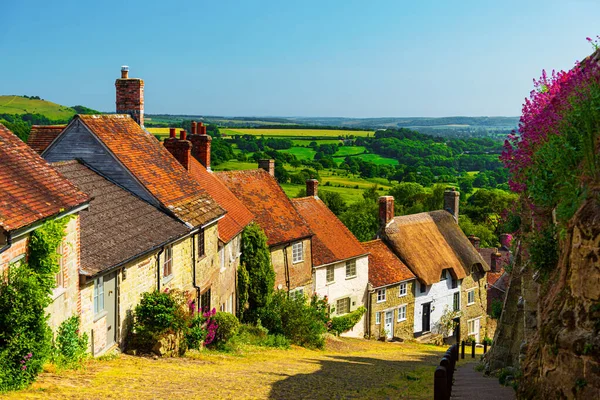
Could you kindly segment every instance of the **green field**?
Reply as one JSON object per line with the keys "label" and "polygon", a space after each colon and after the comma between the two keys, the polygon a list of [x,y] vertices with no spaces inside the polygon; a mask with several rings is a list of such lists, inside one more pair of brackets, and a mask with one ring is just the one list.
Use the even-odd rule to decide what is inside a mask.
{"label": "green field", "polygon": [[50,119],[68,119],[76,114],[75,110],[69,107],[64,106],[49,101],[43,100],[30,99],[19,96],[7,95],[0,95],[0,114],[21,114],[34,113],[41,114]]}
{"label": "green field", "polygon": [[[313,140],[309,138],[303,139],[296,138],[291,140],[294,146],[301,146],[305,147],[309,145]],[[337,144],[341,142],[339,139],[318,139],[313,141],[317,142],[319,144]]]}
{"label": "green field", "polygon": [[313,137],[317,138],[347,136],[351,135],[358,136],[372,136],[374,132],[370,131],[335,130],[315,129],[269,129],[247,128],[221,128],[220,130],[222,134],[231,135],[241,135],[248,134],[257,136],[274,137],[288,137],[292,138],[305,137],[309,138]]}
{"label": "green field", "polygon": [[293,148],[283,150],[279,150],[280,152],[287,153],[291,154],[296,156],[298,160],[311,160],[315,157],[314,156],[316,153],[313,149],[305,147],[291,147]]}
{"label": "green field", "polygon": [[[383,164],[393,165],[397,165],[398,161],[394,159],[383,157],[376,154],[360,154],[355,156],[353,156],[363,160],[372,162],[379,165],[385,165]],[[337,155],[333,158],[338,164],[344,161],[344,157],[337,157]]]}
{"label": "green field", "polygon": [[360,154],[365,152],[365,147],[361,146],[340,146],[338,150],[334,155],[334,157],[344,157],[350,155],[355,155]]}

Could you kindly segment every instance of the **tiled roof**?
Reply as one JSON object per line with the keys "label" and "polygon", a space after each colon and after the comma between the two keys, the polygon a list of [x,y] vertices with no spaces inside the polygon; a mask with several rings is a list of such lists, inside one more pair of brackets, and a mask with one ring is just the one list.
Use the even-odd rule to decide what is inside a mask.
{"label": "tiled roof", "polygon": [[267,237],[267,244],[271,246],[276,244],[285,243],[308,237],[313,235],[306,223],[298,213],[287,196],[273,177],[260,168],[256,170],[221,172],[216,174],[247,208],[254,214],[256,222],[262,227]]}
{"label": "tiled roof", "polygon": [[93,197],[88,210],[80,214],[81,269],[84,274],[93,275],[147,252],[156,247],[188,233],[189,229],[182,223],[160,211],[153,206],[118,186],[76,161],[67,161],[52,164],[57,170]]}
{"label": "tiled roof", "polygon": [[203,225],[226,213],[195,180],[188,173],[160,142],[152,135],[139,126],[129,115],[77,115],[79,119],[84,123],[152,195],[179,218],[183,221],[195,226]]}
{"label": "tiled roof", "polygon": [[393,252],[381,239],[361,243],[365,250],[369,252],[369,281],[374,288],[385,286],[416,278],[413,273]]}
{"label": "tiled roof", "polygon": [[88,201],[90,197],[74,185],[52,167],[33,150],[5,127],[0,123],[0,228],[6,231],[10,231],[27,226],[37,221],[69,210]]}
{"label": "tiled roof", "polygon": [[27,144],[32,148],[40,155],[51,143],[64,129],[67,125],[33,125],[27,140]]}
{"label": "tiled roof", "polygon": [[[490,270],[487,274],[487,279],[488,285],[495,285],[498,280],[503,275],[505,270],[504,267],[510,263],[510,251],[502,248],[498,249],[494,248],[478,248],[479,252],[486,263],[490,266]],[[491,271],[492,261],[492,254],[494,254],[499,252],[500,256],[497,261],[497,272]]]}
{"label": "tiled roof", "polygon": [[219,237],[223,242],[227,243],[243,230],[254,218],[252,214],[244,205],[227,187],[223,182],[212,173],[208,172],[204,166],[199,162],[195,158],[191,157],[189,172],[220,206],[228,212],[223,218],[218,221],[218,225]]}
{"label": "tiled roof", "polygon": [[443,269],[451,269],[454,277],[462,279],[471,272],[471,268],[476,265],[481,265],[484,271],[489,271],[489,267],[484,261],[454,220],[453,216],[446,211],[441,210],[402,216],[397,216],[385,229],[386,240],[391,249],[407,264],[420,280],[429,285],[439,281]]}
{"label": "tiled roof", "polygon": [[363,255],[367,253],[356,238],[325,204],[320,199],[313,197],[305,197],[291,200],[298,211],[315,235],[312,239],[312,258],[313,266],[319,266],[345,260]]}

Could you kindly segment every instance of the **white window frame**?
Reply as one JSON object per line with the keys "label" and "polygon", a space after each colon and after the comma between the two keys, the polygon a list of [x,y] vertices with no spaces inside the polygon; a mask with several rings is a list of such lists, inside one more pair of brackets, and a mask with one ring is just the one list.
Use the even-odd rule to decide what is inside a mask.
{"label": "white window frame", "polygon": [[295,264],[303,261],[303,242],[297,242],[292,245],[292,262]]}
{"label": "white window frame", "polygon": [[[173,246],[171,245],[166,245],[163,253],[162,272],[162,277],[165,278],[171,277],[173,274]],[[168,274],[166,273],[167,271],[168,269]]]}
{"label": "white window frame", "polygon": [[397,310],[398,315],[397,322],[407,321],[407,304],[402,304],[404,305],[400,305]]}
{"label": "white window frame", "polygon": [[[350,261],[346,261],[345,272],[346,270],[346,279],[355,278],[357,275],[356,260],[348,260]],[[353,271],[352,275],[348,273]],[[349,270],[350,268],[350,272]]]}
{"label": "white window frame", "polygon": [[400,283],[398,289],[398,293],[399,293],[398,297],[402,297],[407,295],[407,284],[405,281],[404,283]]}
{"label": "white window frame", "polygon": [[376,312],[375,315],[375,323],[376,325],[380,325],[381,323],[381,312]]}
{"label": "white window frame", "polygon": [[225,245],[219,250],[220,268],[220,272],[221,272],[225,271],[226,267],[225,256]]}
{"label": "white window frame", "polygon": [[[103,275],[94,280],[93,302],[94,310],[94,315],[96,316],[100,314],[104,311],[104,288]],[[100,307],[101,304],[101,309]]]}
{"label": "white window frame", "polygon": [[[468,336],[474,336],[478,335],[479,332],[474,331],[475,325],[475,321],[480,320],[480,318],[475,318],[467,321],[467,324]],[[472,328],[473,330],[470,329]],[[481,329],[481,326],[480,327]]]}
{"label": "white window frame", "polygon": [[[349,313],[351,309],[351,301],[350,297],[345,297],[336,300],[336,313],[337,315],[341,315]],[[341,312],[340,302],[347,302],[347,311]]]}
{"label": "white window frame", "polygon": [[381,303],[386,301],[386,288],[380,288],[382,289],[377,289],[377,303]]}
{"label": "white window frame", "polygon": [[[475,288],[467,290],[467,305],[469,306],[475,304]],[[471,302],[470,296],[471,298],[471,293],[472,295],[473,300]]]}
{"label": "white window frame", "polygon": [[329,284],[334,283],[335,281],[335,267],[334,265],[330,265],[326,267],[326,283]]}

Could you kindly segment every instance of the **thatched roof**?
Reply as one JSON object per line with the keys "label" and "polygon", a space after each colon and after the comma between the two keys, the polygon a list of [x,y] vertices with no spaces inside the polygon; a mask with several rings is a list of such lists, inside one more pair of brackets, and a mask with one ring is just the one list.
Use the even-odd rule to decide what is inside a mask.
{"label": "thatched roof", "polygon": [[458,279],[462,279],[471,273],[473,266],[489,272],[489,267],[484,261],[454,220],[453,216],[445,210],[436,211],[396,217],[387,226],[383,232],[387,243],[418,277],[418,279],[429,285],[439,281],[443,269],[450,269],[453,276]]}

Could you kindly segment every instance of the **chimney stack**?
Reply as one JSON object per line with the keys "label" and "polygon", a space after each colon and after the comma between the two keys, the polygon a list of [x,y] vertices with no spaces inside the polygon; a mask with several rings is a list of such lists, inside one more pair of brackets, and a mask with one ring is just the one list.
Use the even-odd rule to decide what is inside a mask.
{"label": "chimney stack", "polygon": [[269,173],[269,175],[270,175],[274,177],[275,175],[275,161],[272,159],[263,159],[258,161],[259,168],[263,169]]}
{"label": "chimney stack", "polygon": [[[197,159],[208,171],[211,171],[210,163],[211,159],[211,145],[212,137],[206,134],[206,127],[202,127],[202,123],[198,123],[192,122],[192,130],[196,129],[196,134],[190,135],[189,139],[192,144],[192,153],[193,157]],[[202,131],[205,134],[201,134]]]}
{"label": "chimney stack", "polygon": [[385,228],[394,218],[394,196],[380,196],[379,199],[379,223],[381,229]]}
{"label": "chimney stack", "polygon": [[452,214],[456,222],[458,222],[459,212],[459,207],[460,193],[453,188],[447,188],[444,193],[444,210],[445,210]]}
{"label": "chimney stack", "polygon": [[170,132],[170,137],[164,140],[163,144],[165,148],[169,151],[186,170],[190,170],[191,153],[192,147],[192,143],[186,139],[186,131],[181,129],[179,140],[175,135],[175,129],[171,127]]}
{"label": "chimney stack", "polygon": [[197,125],[196,121],[192,121],[191,124],[191,134],[196,134],[197,132]]}
{"label": "chimney stack", "polygon": [[172,138],[176,138],[176,129],[174,128],[169,128],[169,137]]}
{"label": "chimney stack", "polygon": [[207,133],[207,128],[202,122],[198,122],[197,125],[197,133],[201,135],[206,135]]}
{"label": "chimney stack", "polygon": [[187,136],[187,134],[185,130],[180,130],[180,140],[186,140]]}
{"label": "chimney stack", "polygon": [[134,78],[129,78],[128,74],[129,70],[129,66],[122,66],[121,71],[121,78],[115,81],[116,93],[116,112],[119,114],[129,114],[142,128],[144,125],[144,82],[142,79]]}
{"label": "chimney stack", "polygon": [[306,192],[307,196],[312,197],[318,197],[318,184],[319,184],[318,180],[314,179],[310,179],[306,181]]}
{"label": "chimney stack", "polygon": [[494,249],[494,251],[491,255],[491,263],[490,268],[492,272],[499,272],[500,270],[500,262],[499,262],[502,255],[502,254],[497,251],[497,249]]}
{"label": "chimney stack", "polygon": [[500,243],[503,250],[510,250],[510,248],[512,240],[512,235],[504,233],[499,236]]}
{"label": "chimney stack", "polygon": [[469,235],[471,236],[468,236],[469,241],[470,241],[474,248],[479,249],[480,247],[480,242],[481,242],[480,238],[477,237],[473,235]]}

